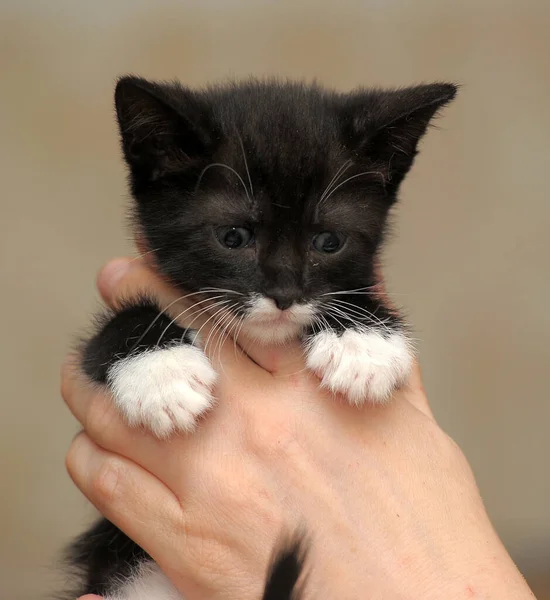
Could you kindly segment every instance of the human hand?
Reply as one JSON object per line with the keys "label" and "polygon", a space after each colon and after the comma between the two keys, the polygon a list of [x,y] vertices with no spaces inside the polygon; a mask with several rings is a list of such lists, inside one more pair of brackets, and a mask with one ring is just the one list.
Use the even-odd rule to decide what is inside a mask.
{"label": "human hand", "polygon": [[[418,370],[388,406],[354,408],[320,390],[316,379],[305,370],[299,346],[264,349],[243,342],[249,358],[229,342],[210,344],[210,356],[220,376],[217,405],[193,435],[160,441],[142,431],[129,429],[114,410],[107,395],[87,385],[69,362],[63,374],[63,397],[86,431],[74,440],[67,458],[67,467],[76,484],[99,510],[149,553],[186,598],[260,598],[270,554],[282,532],[292,532],[304,525],[311,541],[306,598],[432,599],[473,598],[533,598],[492,528],[468,464],[460,450],[437,425],[430,412]],[[138,261],[116,284],[107,270],[99,278],[99,288],[108,304],[115,305],[119,299],[150,288],[164,307],[173,299],[173,292]]]}

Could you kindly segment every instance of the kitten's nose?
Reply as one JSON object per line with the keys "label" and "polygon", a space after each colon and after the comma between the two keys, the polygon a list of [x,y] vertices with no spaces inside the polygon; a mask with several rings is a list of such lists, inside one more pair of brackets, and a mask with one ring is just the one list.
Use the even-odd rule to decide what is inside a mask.
{"label": "kitten's nose", "polygon": [[290,295],[282,293],[273,293],[268,295],[274,302],[277,307],[281,310],[286,310],[292,306],[295,302],[295,298]]}

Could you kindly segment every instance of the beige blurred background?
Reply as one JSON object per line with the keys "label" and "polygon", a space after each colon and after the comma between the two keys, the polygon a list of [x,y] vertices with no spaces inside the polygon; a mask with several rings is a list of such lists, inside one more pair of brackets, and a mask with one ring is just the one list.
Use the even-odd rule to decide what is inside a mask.
{"label": "beige blurred background", "polygon": [[417,329],[428,391],[440,424],[459,442],[471,462],[495,526],[540,598],[550,598],[550,403],[546,378],[550,372],[550,203],[547,180],[550,169],[550,2],[546,0],[340,0],[336,1],[168,0],[2,0],[0,7],[0,148],[1,156],[0,269],[2,317],[0,431],[0,599],[13,600],[44,597],[54,584],[57,555],[62,545],[88,522],[92,512],[64,472],[64,454],[76,427],[58,394],[58,367],[75,333],[85,326],[98,303],[93,281],[97,269],[107,258],[133,251],[124,228],[125,185],[112,110],[113,79],[127,72],[197,84],[230,76],[274,74],[318,80],[341,89],[367,84],[399,85],[441,79],[463,82],[461,95],[426,139],[415,170],[403,188],[395,239],[388,251],[387,277]]}

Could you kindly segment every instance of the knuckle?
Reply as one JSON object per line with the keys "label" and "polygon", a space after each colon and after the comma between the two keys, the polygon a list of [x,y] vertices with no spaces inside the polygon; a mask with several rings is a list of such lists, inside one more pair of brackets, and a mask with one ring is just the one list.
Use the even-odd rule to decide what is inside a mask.
{"label": "knuckle", "polygon": [[111,504],[117,495],[118,484],[121,478],[122,464],[117,458],[111,457],[105,457],[102,461],[91,477],[90,486],[90,493],[96,505],[100,507]]}
{"label": "knuckle", "polygon": [[115,407],[106,394],[102,393],[95,393],[92,397],[87,410],[84,426],[90,437],[96,441],[105,441],[108,437],[110,432],[118,420],[118,416]]}

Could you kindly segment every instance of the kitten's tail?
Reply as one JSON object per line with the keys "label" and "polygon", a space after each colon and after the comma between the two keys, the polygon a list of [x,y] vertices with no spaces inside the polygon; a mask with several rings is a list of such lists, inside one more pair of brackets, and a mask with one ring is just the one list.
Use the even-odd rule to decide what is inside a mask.
{"label": "kitten's tail", "polygon": [[300,600],[302,596],[301,592],[304,582],[302,574],[303,574],[306,554],[302,537],[296,537],[281,545],[275,552],[269,572],[262,600]]}

